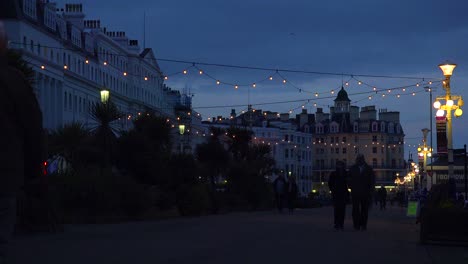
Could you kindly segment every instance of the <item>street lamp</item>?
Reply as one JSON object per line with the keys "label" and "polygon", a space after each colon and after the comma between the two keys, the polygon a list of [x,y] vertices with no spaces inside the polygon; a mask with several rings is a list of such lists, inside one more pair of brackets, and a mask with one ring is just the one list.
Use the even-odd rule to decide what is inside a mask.
{"label": "street lamp", "polygon": [[[461,106],[463,106],[463,101],[461,96],[455,95],[451,95],[450,85],[450,81],[454,68],[458,65],[451,63],[445,63],[438,66],[442,71],[446,79],[443,82],[443,87],[446,92],[445,96],[437,97],[434,103],[434,107],[438,110],[436,115],[439,117],[446,116],[447,126],[447,138],[448,170],[449,182],[453,182],[454,178],[453,174],[454,170],[453,163],[454,163],[453,154],[452,121],[452,110],[454,110],[455,117],[460,117],[462,114]],[[445,105],[440,103],[441,100],[445,100]],[[457,101],[457,104],[454,102]]]}
{"label": "street lamp", "polygon": [[[418,156],[423,158],[423,167],[422,169],[426,176],[426,177],[427,184],[426,184],[428,191],[430,188],[430,182],[427,176],[427,172],[426,168],[427,162],[427,157],[432,157],[432,148],[427,145],[427,135],[430,130],[426,128],[425,128],[421,130],[423,133],[423,144],[422,146],[418,146]],[[421,183],[422,182],[418,183],[421,184]]]}
{"label": "street lamp", "polygon": [[182,135],[185,133],[185,125],[184,124],[180,124],[179,127],[179,134]]}
{"label": "street lamp", "polygon": [[105,104],[106,103],[108,102],[110,94],[109,90],[108,90],[105,88],[103,88],[100,92],[101,98],[101,102]]}

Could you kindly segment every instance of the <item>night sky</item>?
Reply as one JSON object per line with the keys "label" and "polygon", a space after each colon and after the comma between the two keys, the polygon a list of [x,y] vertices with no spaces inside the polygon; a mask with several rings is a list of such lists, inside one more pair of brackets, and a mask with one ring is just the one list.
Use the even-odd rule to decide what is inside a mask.
{"label": "night sky", "polygon": [[[360,1],[338,0],[320,1],[300,0],[247,0],[233,1],[203,0],[199,1],[187,0],[156,1],[144,0],[125,1],[121,0],[105,1],[83,0],[86,19],[101,19],[101,23],[110,31],[125,31],[130,38],[138,39],[143,46],[143,16],[146,11],[146,47],[153,48],[157,58],[280,69],[353,74],[355,78],[351,80],[349,75],[338,76],[279,72],[281,76],[287,79],[287,84],[283,84],[282,78],[273,71],[246,70],[208,66],[198,66],[211,76],[224,82],[234,84],[245,84],[258,83],[256,88],[240,87],[236,90],[232,85],[218,85],[205,75],[200,75],[192,65],[159,61],[159,65],[165,73],[170,74],[188,68],[189,74],[172,76],[166,83],[172,88],[182,90],[187,87],[193,95],[193,107],[206,118],[219,115],[228,116],[232,107],[239,112],[245,109],[249,101],[257,109],[285,112],[299,107],[310,99],[314,99],[304,106],[310,111],[315,112],[314,102],[328,112],[328,107],[333,104],[331,92],[349,80],[349,86],[345,86],[354,105],[360,106],[373,105],[393,111],[400,111],[401,122],[406,135],[407,146],[420,143],[422,138],[421,128],[429,127],[429,93],[423,91],[429,77],[440,81],[444,77],[437,65],[447,60],[457,63],[452,80],[452,93],[461,95],[468,101],[468,2],[461,0],[436,1],[370,0]],[[468,107],[465,115],[454,121],[454,148],[462,148],[468,141]],[[422,86],[387,92],[372,93],[372,87],[357,84],[357,80],[381,89],[412,85],[420,82]],[[359,77],[359,74],[421,77],[421,79],[406,79]],[[444,94],[441,83],[431,85],[434,96]],[[261,106],[255,104],[303,99],[296,103],[282,103]],[[273,81],[258,82],[270,76],[274,76]],[[220,105],[227,106],[223,108],[197,108]],[[238,108],[229,105],[245,105]],[[67,2],[59,0],[60,5]],[[364,92],[368,94],[352,95]]]}

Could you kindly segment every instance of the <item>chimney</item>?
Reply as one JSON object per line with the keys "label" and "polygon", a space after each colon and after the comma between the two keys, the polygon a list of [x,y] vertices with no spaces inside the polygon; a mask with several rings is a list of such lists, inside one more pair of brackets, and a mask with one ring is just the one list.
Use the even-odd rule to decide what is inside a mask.
{"label": "chimney", "polygon": [[289,121],[289,113],[281,113],[280,116],[280,120],[283,121]]}

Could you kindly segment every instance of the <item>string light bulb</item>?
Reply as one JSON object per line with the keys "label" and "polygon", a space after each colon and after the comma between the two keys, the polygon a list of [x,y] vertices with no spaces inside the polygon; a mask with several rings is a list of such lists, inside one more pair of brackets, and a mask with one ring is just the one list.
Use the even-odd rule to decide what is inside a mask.
{"label": "string light bulb", "polygon": [[388,89],[388,93],[391,93],[391,89]]}
{"label": "string light bulb", "polygon": [[334,90],[331,90],[331,94],[334,94],[335,93]]}
{"label": "string light bulb", "polygon": [[256,83],[253,83],[252,86],[254,89],[256,87]]}
{"label": "string light bulb", "polygon": [[85,61],[86,64],[89,64],[89,60],[87,58]]}
{"label": "string light bulb", "polygon": [[433,84],[432,83],[432,81],[429,81],[429,85]]}
{"label": "string light bulb", "polygon": [[270,81],[273,80],[273,76],[270,76],[269,79]]}
{"label": "string light bulb", "polygon": [[283,83],[286,83],[287,82],[286,79],[283,79]]}
{"label": "string light bulb", "polygon": [[148,77],[146,75],[144,78],[145,81],[148,81]]}
{"label": "string light bulb", "polygon": [[203,70],[199,70],[199,74],[202,75],[203,74]]}
{"label": "string light bulb", "polygon": [[217,85],[220,85],[220,81],[218,79],[216,82]]}
{"label": "string light bulb", "polygon": [[103,64],[105,66],[107,66],[107,61],[104,61]]}
{"label": "string light bulb", "polygon": [[183,74],[185,75],[189,72],[187,70],[183,70]]}
{"label": "string light bulb", "polygon": [[317,93],[315,93],[315,97],[318,97],[320,95]]}
{"label": "string light bulb", "polygon": [[414,92],[411,94],[414,96],[417,94]]}
{"label": "string light bulb", "polygon": [[405,92],[406,90],[406,88],[403,88],[402,91]]}
{"label": "string light bulb", "polygon": [[416,87],[419,87],[421,85],[418,83],[417,82]]}
{"label": "string light bulb", "polygon": [[375,87],[373,87],[373,91],[376,91],[378,89]]}
{"label": "string light bulb", "polygon": [[123,72],[123,76],[127,76],[127,72]]}
{"label": "string light bulb", "polygon": [[372,98],[372,96],[369,96],[368,99],[371,100]]}
{"label": "string light bulb", "polygon": [[358,85],[361,85],[363,83],[360,81],[358,81]]}
{"label": "string light bulb", "polygon": [[69,68],[67,67],[69,66],[65,65],[62,67],[66,70]]}
{"label": "string light bulb", "polygon": [[349,84],[349,82],[345,82],[345,86],[348,86]]}
{"label": "string light bulb", "polygon": [[42,65],[39,67],[43,70],[46,68],[44,67],[46,66]]}
{"label": "string light bulb", "polygon": [[238,85],[235,85],[234,88],[237,89],[238,89]]}
{"label": "string light bulb", "polygon": [[164,80],[168,80],[168,76],[164,76]]}
{"label": "string light bulb", "polygon": [[397,98],[400,98],[400,94],[399,95],[398,93]]}

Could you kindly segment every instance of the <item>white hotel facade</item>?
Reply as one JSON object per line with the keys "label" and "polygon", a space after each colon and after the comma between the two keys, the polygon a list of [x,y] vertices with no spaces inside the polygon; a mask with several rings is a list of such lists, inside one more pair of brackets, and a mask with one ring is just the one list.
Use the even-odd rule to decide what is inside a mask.
{"label": "white hotel facade", "polygon": [[81,4],[67,4],[64,8],[58,8],[56,4],[38,0],[3,0],[0,9],[1,20],[6,27],[10,47],[21,51],[25,60],[30,63],[35,73],[34,89],[42,110],[45,128],[52,130],[74,121],[80,122],[90,127],[94,126],[88,110],[92,103],[100,101],[100,91],[105,88],[110,91],[110,98],[126,116],[119,121],[117,126],[121,129],[127,129],[131,126],[133,118],[139,113],[149,110],[168,117],[175,117],[174,107],[182,102],[179,91],[173,91],[164,84],[164,78],[151,48],[140,49],[137,40],[128,39],[125,32],[108,32],[101,24],[99,20],[85,20]]}

